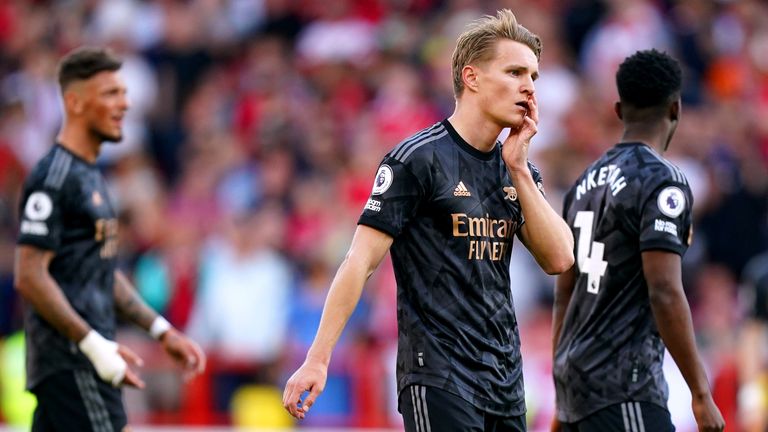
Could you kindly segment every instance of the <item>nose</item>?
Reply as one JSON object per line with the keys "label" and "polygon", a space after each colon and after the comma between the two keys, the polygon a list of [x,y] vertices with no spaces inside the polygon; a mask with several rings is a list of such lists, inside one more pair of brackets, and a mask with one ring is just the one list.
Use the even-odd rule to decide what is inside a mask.
{"label": "nose", "polygon": [[125,111],[126,111],[131,107],[131,103],[127,95],[123,94],[120,100],[120,107]]}
{"label": "nose", "polygon": [[526,77],[521,86],[521,92],[529,96],[533,95],[535,92],[535,85],[533,80],[530,75]]}

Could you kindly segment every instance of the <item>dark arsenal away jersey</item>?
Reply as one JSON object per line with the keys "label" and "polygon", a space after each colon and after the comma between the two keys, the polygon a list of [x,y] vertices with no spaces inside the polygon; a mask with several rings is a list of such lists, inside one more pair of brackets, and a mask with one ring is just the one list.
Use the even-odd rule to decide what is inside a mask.
{"label": "dark arsenal away jersey", "polygon": [[643,143],[621,143],[609,150],[586,170],[567,194],[564,205],[564,217],[574,233],[577,279],[565,317],[556,353],[554,368],[558,415],[561,421],[575,422],[607,406],[631,400],[654,403],[665,407],[669,392],[662,371],[664,346],[656,327],[649,301],[648,290],[643,273],[641,251],[663,250],[682,255],[688,247],[692,229],[691,220],[692,195],[687,180],[680,170]]}
{"label": "dark arsenal away jersey", "polygon": [[[116,215],[109,198],[106,184],[97,167],[81,159],[60,145],[56,145],[33,169],[24,185],[20,209],[20,232],[18,243],[53,251],[55,255],[48,270],[74,309],[93,328],[108,339],[114,339],[116,323],[113,290],[117,245],[117,224]],[[27,384],[30,389],[50,374],[64,369],[90,369],[92,365],[74,343],[57,331],[28,305],[25,309],[25,321],[27,356]]]}
{"label": "dark arsenal away jersey", "polygon": [[[397,367],[398,392],[413,384],[437,387],[458,395],[483,410],[497,415],[516,416],[525,412],[520,342],[510,289],[509,263],[513,237],[524,222],[516,191],[501,157],[499,142],[489,153],[483,153],[466,143],[446,120],[418,133],[401,143],[386,155],[377,172],[372,193],[358,222],[391,235],[395,239],[390,250],[397,282],[399,333]],[[535,182],[541,187],[541,178],[537,169],[529,164]]]}

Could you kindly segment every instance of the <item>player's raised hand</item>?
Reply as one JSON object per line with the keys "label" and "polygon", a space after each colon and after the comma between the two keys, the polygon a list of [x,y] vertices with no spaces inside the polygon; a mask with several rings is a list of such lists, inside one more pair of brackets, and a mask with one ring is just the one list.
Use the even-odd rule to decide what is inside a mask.
{"label": "player's raised hand", "polygon": [[118,344],[117,348],[117,352],[125,361],[127,365],[120,385],[126,385],[141,389],[145,388],[145,383],[140,377],[137,372],[131,369],[130,365],[141,367],[144,363],[140,356],[139,356],[127,347],[123,345]]}
{"label": "player's raised hand", "polygon": [[533,94],[528,97],[527,103],[528,107],[522,125],[517,129],[512,129],[503,146],[502,157],[509,169],[527,169],[528,151],[531,139],[537,132],[537,125],[539,120],[538,111],[538,107],[536,98]]}
{"label": "player's raised hand", "polygon": [[171,328],[160,336],[160,341],[167,354],[184,370],[184,378],[189,379],[204,371],[206,363],[206,357],[203,351],[198,344],[175,329]]}
{"label": "player's raised hand", "polygon": [[[287,381],[283,396],[283,406],[292,416],[298,419],[303,419],[317,398],[323,390],[325,386],[327,378],[327,367],[318,362],[310,362],[308,359]],[[307,390],[309,393],[302,401],[301,396]]]}
{"label": "player's raised hand", "polygon": [[698,398],[694,396],[692,403],[693,412],[700,432],[720,432],[724,430],[725,424],[724,420],[710,393],[707,396]]}

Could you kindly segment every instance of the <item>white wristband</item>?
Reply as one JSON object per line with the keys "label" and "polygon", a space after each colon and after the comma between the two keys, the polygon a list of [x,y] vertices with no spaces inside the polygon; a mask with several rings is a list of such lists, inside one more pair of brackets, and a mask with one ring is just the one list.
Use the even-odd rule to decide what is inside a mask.
{"label": "white wristband", "polygon": [[90,330],[88,334],[77,344],[80,349],[91,362],[100,378],[116,387],[122,383],[126,372],[127,367],[126,363],[118,352],[118,347],[117,343],[106,339],[95,330]]}
{"label": "white wristband", "polygon": [[149,330],[149,333],[151,337],[157,340],[167,331],[172,327],[170,323],[162,316],[158,315],[153,322]]}

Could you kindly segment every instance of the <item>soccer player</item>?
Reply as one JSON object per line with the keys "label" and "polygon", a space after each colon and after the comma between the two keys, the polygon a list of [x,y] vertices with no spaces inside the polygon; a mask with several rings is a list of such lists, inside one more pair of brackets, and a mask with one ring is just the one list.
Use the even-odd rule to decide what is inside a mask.
{"label": "soccer player", "polygon": [[692,195],[687,180],[680,170],[661,156],[668,147],[680,117],[681,69],[676,60],[660,51],[639,51],[621,63],[616,76],[619,97],[614,109],[625,127],[621,141],[589,166],[565,196],[563,213],[576,238],[576,264],[557,278],[553,332],[557,416],[551,429],[567,431],[594,431],[661,432],[674,430],[667,407],[668,389],[662,371],[665,344],[680,369],[692,393],[694,414],[701,431],[721,431],[725,424],[713,401],[704,369],[695,345],[690,311],[684,294],[681,277],[681,257],[690,244],[692,233],[691,217]]}
{"label": "soccer player", "polygon": [[[449,118],[415,134],[388,152],[378,169],[371,195],[364,209],[348,253],[332,282],[317,335],[303,364],[287,382],[282,401],[288,412],[302,419],[323,389],[333,348],[360,297],[364,283],[390,250],[397,283],[398,324],[397,389],[406,431],[526,431],[520,343],[511,295],[509,264],[513,235],[517,235],[547,273],[555,274],[572,267],[573,238],[566,224],[544,199],[540,173],[526,158],[538,120],[534,82],[537,76],[541,40],[517,22],[511,10],[500,10],[496,16],[486,16],[472,23],[457,41],[452,64],[456,108]],[[504,127],[512,128],[503,145],[496,140]]]}
{"label": "soccer player", "polygon": [[64,123],[53,148],[32,170],[25,182],[20,209],[21,222],[15,265],[15,286],[26,302],[25,321],[27,356],[27,388],[36,395],[38,402],[33,421],[32,431],[114,431],[129,430],[119,387],[125,384],[141,388],[145,384],[127,362],[140,367],[142,360],[127,348],[114,342],[117,313],[147,330],[190,376],[204,369],[205,356],[197,345],[176,330],[142,301],[128,280],[116,267],[118,223],[105,181],[95,163],[102,143],[121,141],[121,123],[128,106],[125,86],[119,74],[121,62],[104,49],[80,48],[61,60],[58,74],[65,112]]}

